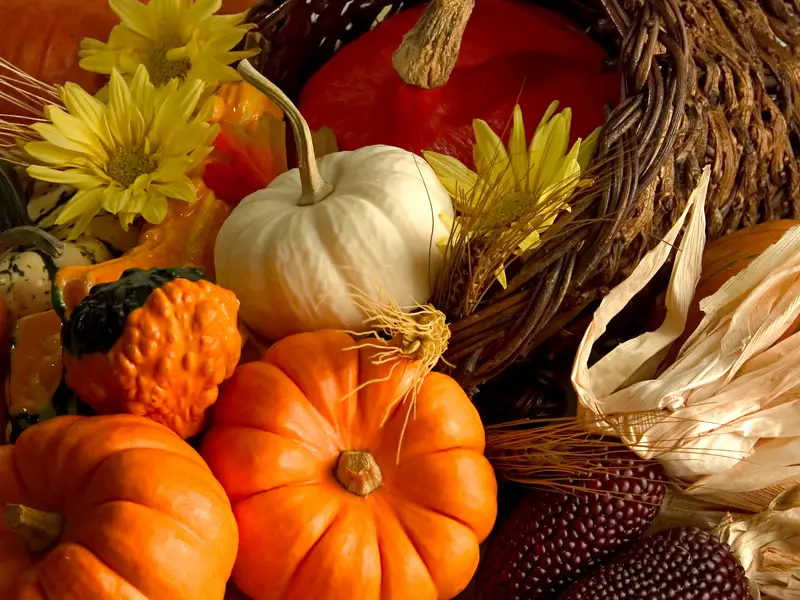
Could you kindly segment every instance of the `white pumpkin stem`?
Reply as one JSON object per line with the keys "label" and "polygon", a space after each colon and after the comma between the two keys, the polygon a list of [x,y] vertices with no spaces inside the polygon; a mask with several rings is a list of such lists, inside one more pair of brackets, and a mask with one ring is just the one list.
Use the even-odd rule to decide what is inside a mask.
{"label": "white pumpkin stem", "polygon": [[393,56],[393,64],[398,74],[406,83],[425,89],[434,89],[445,85],[457,61],[464,32],[475,4],[475,0],[432,0],[413,29],[406,35]]}
{"label": "white pumpkin stem", "polygon": [[238,70],[244,80],[265,95],[283,111],[292,128],[299,157],[299,169],[303,193],[303,197],[298,204],[302,206],[312,205],[324,199],[333,192],[333,186],[325,181],[319,172],[315,154],[312,135],[308,125],[296,107],[280,88],[257,71],[247,59],[239,63]]}

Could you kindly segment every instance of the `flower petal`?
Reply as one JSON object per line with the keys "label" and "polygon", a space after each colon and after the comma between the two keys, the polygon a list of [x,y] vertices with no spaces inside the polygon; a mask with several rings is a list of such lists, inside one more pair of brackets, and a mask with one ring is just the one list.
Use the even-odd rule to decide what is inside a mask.
{"label": "flower petal", "polygon": [[192,28],[196,27],[216,13],[222,8],[222,0],[197,0],[193,4],[189,6],[185,13],[184,20],[184,25]]}
{"label": "flower petal", "polygon": [[116,214],[122,210],[127,204],[131,196],[131,191],[128,187],[124,189],[117,185],[107,186],[104,192],[102,199],[102,208],[113,214]]}
{"label": "flower petal", "polygon": [[510,135],[509,142],[509,154],[514,177],[515,188],[521,191],[526,191],[527,186],[529,165],[527,147],[524,124],[522,113],[520,106],[516,105],[514,109],[513,118],[513,124]]}
{"label": "flower petal", "polygon": [[124,147],[131,147],[133,143],[133,137],[131,116],[134,108],[130,89],[120,73],[114,69],[111,75],[109,87],[108,119],[111,132],[118,144]]}
{"label": "flower petal", "polygon": [[106,118],[106,107],[104,103],[92,96],[82,88],[74,83],[69,82],[63,87],[62,98],[68,111],[86,125],[106,148],[111,148],[112,141]]}
{"label": "flower petal", "polygon": [[453,198],[458,198],[462,195],[467,194],[475,188],[478,182],[478,175],[469,169],[461,162],[455,158],[431,151],[423,151],[423,156],[434,171],[440,181],[448,191]]}
{"label": "flower petal", "polygon": [[514,174],[511,167],[510,159],[501,139],[489,126],[485,121],[478,119],[473,121],[476,143],[474,150],[474,157],[477,171],[488,187],[492,189],[494,195],[501,196],[514,189]]}
{"label": "flower petal", "polygon": [[578,155],[577,160],[582,172],[586,171],[594,157],[599,141],[601,128],[597,127],[586,139],[582,141]]}
{"label": "flower petal", "polygon": [[109,6],[125,25],[134,31],[142,35],[151,39],[156,39],[157,31],[157,24],[153,20],[147,6],[138,0],[109,0]]}
{"label": "flower petal", "polygon": [[168,208],[168,202],[166,196],[156,193],[154,194],[149,194],[147,203],[141,213],[144,218],[148,223],[155,224],[161,223],[167,214]]}
{"label": "flower petal", "polygon": [[50,143],[51,142],[29,142],[24,146],[25,151],[40,162],[48,163],[53,165],[77,167],[86,167],[90,162],[83,153],[68,150]]}
{"label": "flower petal", "polygon": [[96,215],[101,209],[101,203],[103,196],[104,190],[100,188],[86,190],[79,190],[67,204],[56,221],[56,225],[62,225],[78,218],[86,214]]}
{"label": "flower petal", "polygon": [[32,178],[55,183],[69,185],[81,190],[89,190],[103,185],[104,181],[81,170],[73,169],[60,170],[49,167],[36,165],[32,165],[27,168],[27,172]]}
{"label": "flower petal", "polygon": [[107,156],[104,150],[97,155],[95,152],[103,149],[93,146],[89,146],[73,141],[63,134],[56,126],[51,123],[36,123],[30,126],[35,131],[46,141],[67,150],[84,154],[98,161],[103,161],[107,160]]}
{"label": "flower petal", "polygon": [[[210,83],[219,83],[239,81],[241,78],[237,71],[227,64],[235,62],[238,58],[225,56],[221,59],[200,54],[192,60],[192,68],[189,74],[190,77],[201,79]],[[251,52],[248,57],[253,55]]]}
{"label": "flower petal", "polygon": [[175,198],[191,204],[197,201],[197,191],[195,185],[187,176],[181,180],[162,184],[153,184],[150,188],[169,198]]}
{"label": "flower petal", "polygon": [[105,151],[100,144],[99,140],[85,121],[68,113],[57,106],[52,105],[45,107],[44,115],[58,128],[61,133],[69,139],[88,148],[92,148],[97,155],[103,155]]}
{"label": "flower petal", "polygon": [[118,213],[118,218],[122,227],[124,231],[128,231],[130,226],[136,218],[137,214],[124,212]]}

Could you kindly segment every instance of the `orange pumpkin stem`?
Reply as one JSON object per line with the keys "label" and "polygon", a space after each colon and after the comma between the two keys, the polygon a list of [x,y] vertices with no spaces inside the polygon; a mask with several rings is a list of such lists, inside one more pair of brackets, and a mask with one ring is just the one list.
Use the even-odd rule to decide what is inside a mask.
{"label": "orange pumpkin stem", "polygon": [[393,56],[393,64],[398,75],[408,84],[428,90],[445,86],[457,62],[463,35],[474,6],[475,0],[432,0],[414,28],[405,37]]}
{"label": "orange pumpkin stem", "polygon": [[338,458],[336,470],[336,477],[338,481],[346,490],[355,495],[363,497],[367,497],[382,485],[382,473],[380,468],[371,453],[364,451],[347,450],[342,452]]}
{"label": "orange pumpkin stem", "polygon": [[63,533],[65,524],[64,517],[56,513],[50,513],[20,505],[10,504],[5,506],[4,515],[4,522],[6,526],[23,540],[29,552],[36,553],[44,551],[60,539]]}

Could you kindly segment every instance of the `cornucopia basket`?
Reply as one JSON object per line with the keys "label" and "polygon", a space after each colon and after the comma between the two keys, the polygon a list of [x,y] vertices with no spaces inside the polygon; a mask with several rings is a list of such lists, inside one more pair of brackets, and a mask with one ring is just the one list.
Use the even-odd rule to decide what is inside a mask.
{"label": "cornucopia basket", "polygon": [[92,0],[80,18],[73,0],[0,0],[0,33],[4,13],[33,24],[49,3],[52,22],[79,22],[64,39],[35,34],[27,45],[0,40],[0,520],[0,600],[39,598],[214,600],[343,600],[586,600],[590,598],[800,600],[800,191],[797,181],[800,0]]}
{"label": "cornucopia basket", "polygon": [[[452,337],[446,358],[456,379],[469,391],[495,377],[515,361],[531,355],[569,354],[581,336],[569,327],[582,312],[628,274],[644,254],[660,240],[682,210],[706,163],[712,163],[712,182],[706,206],[709,240],[754,223],[799,216],[796,146],[800,141],[800,123],[794,98],[800,90],[800,59],[789,47],[800,33],[797,3],[780,0],[762,2],[721,0],[565,0],[544,3],[568,16],[600,43],[611,57],[609,67],[619,69],[623,77],[618,104],[609,109],[595,161],[603,166],[596,197],[563,214],[544,236],[542,245],[525,253],[517,263],[504,290],[496,286],[468,311],[455,310],[460,300],[437,294],[434,304],[451,318]],[[262,0],[250,11],[249,20],[257,25],[264,51],[256,60],[258,68],[290,94],[298,92],[312,74],[341,47],[374,27],[378,21],[407,7],[414,2],[327,0]]]}

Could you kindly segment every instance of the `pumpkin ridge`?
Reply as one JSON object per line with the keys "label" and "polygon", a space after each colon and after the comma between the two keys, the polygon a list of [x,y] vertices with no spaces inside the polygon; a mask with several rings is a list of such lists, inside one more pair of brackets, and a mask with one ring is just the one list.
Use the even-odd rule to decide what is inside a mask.
{"label": "pumpkin ridge", "polygon": [[[120,551],[109,546],[105,548],[107,555],[116,559],[111,561],[100,558],[97,553],[91,550],[83,540],[70,536],[65,536],[67,541],[86,548],[91,554],[111,569],[116,576],[127,582],[141,593],[146,599],[154,596],[153,592],[144,592],[139,585],[135,584],[128,575],[122,573],[138,575],[137,580],[140,584],[149,584],[155,589],[159,589],[161,583],[152,581],[147,574],[142,573],[131,563],[126,556],[122,556]],[[149,513],[154,513],[165,516],[162,512],[156,510],[149,506],[126,500],[105,502],[93,507],[93,511],[114,506],[128,506],[137,511],[145,510]],[[201,541],[203,548],[203,553],[214,557],[215,547],[202,538],[198,536],[196,532],[192,532],[191,539]],[[180,527],[180,531],[186,531],[185,525],[168,516],[170,523]],[[199,554],[197,547],[192,546],[195,553]],[[181,540],[186,544],[186,540]],[[119,564],[114,564],[119,560]]]}
{"label": "pumpkin ridge", "polygon": [[324,449],[314,445],[310,442],[272,431],[267,430],[260,427],[244,425],[237,423],[225,423],[217,426],[221,429],[237,429],[245,431],[249,430],[274,436],[280,438],[288,440],[309,451],[316,460],[322,460],[320,453],[324,454]]}
{"label": "pumpkin ridge", "polygon": [[[206,546],[209,550],[213,551],[214,547],[212,543],[200,536],[197,532],[193,531],[183,522],[171,515],[151,506],[141,504],[131,500],[127,500],[123,498],[110,498],[99,503],[86,506],[87,510],[91,511],[95,511],[105,506],[114,504],[119,505],[127,505],[139,507],[155,512],[165,517],[177,526],[191,535],[196,540]],[[72,538],[66,538],[70,541],[73,541]]]}
{"label": "pumpkin ridge", "polygon": [[[139,446],[141,447],[123,448],[119,449],[109,454],[99,462],[93,470],[88,478],[87,484],[80,489],[87,489],[92,480],[100,469],[102,467],[113,458],[130,453],[143,452],[153,452],[164,453],[166,459],[170,457],[184,461],[193,467],[198,468],[205,473],[212,473],[208,466],[198,453],[199,460],[196,461],[184,455],[176,453],[171,450],[154,446]],[[220,500],[224,502],[230,502],[220,483],[216,500]]]}
{"label": "pumpkin ridge", "polygon": [[[24,478],[24,470],[19,464],[22,453],[17,451],[15,450],[12,454],[12,463],[15,474],[19,479],[22,491],[24,492],[26,497],[30,497],[32,495],[31,490]],[[74,420],[58,430],[54,435],[63,435],[62,431],[66,432],[76,426],[81,420],[77,417],[66,417]],[[48,449],[53,450],[49,446],[53,445],[54,432],[49,431],[50,436],[48,440]]]}
{"label": "pumpkin ridge", "polygon": [[[345,443],[341,424],[336,414],[331,414],[333,421],[325,416],[320,408],[308,398],[301,384],[293,376],[282,369],[281,365],[271,361],[272,348],[277,348],[281,341],[268,350],[263,361],[276,368],[293,383],[307,403],[324,423],[330,426],[334,444],[340,451],[348,448],[349,444]],[[356,344],[355,340],[345,332],[330,329],[317,332],[300,333],[284,339],[301,339],[309,345],[318,346],[320,342],[315,340],[313,336],[320,334],[328,335],[329,339],[334,336],[339,337],[342,343],[334,349],[338,352],[354,352],[356,360],[356,384],[360,381],[361,366],[360,353],[350,347]],[[358,402],[358,392],[355,400],[347,396],[341,399],[353,402]],[[348,390],[348,394],[352,395],[353,390]],[[346,336],[347,344],[343,343]],[[351,422],[345,425],[351,426]],[[304,359],[300,358],[301,364]],[[358,410],[356,405],[356,415]],[[348,418],[353,419],[352,415]]]}
{"label": "pumpkin ridge", "polygon": [[284,483],[267,490],[262,490],[237,498],[236,505],[249,501],[261,495],[267,494],[287,488],[294,487],[319,486],[324,486],[328,483],[324,481],[310,481],[306,482],[302,482]]}
{"label": "pumpkin ridge", "polygon": [[303,565],[308,561],[314,550],[331,530],[336,522],[341,518],[341,512],[346,509],[345,504],[340,504],[335,516],[326,526],[315,542],[309,547],[301,559],[297,563],[292,573],[287,579],[287,584],[286,588],[281,595],[281,597],[285,597],[287,593],[293,586],[295,582],[297,574],[299,573]]}
{"label": "pumpkin ridge", "polygon": [[[417,501],[405,500],[407,502],[412,503],[421,508],[429,512],[450,520],[465,527],[475,535],[476,539],[478,538],[478,534],[473,526],[461,519],[453,515],[448,514],[444,512]],[[402,496],[402,492],[398,491],[397,493]],[[391,487],[387,486],[387,489],[391,490]],[[473,450],[467,449],[470,453]]]}
{"label": "pumpkin ridge", "polygon": [[[382,501],[391,507],[391,510],[382,510],[381,512],[393,519],[408,541],[411,547],[417,556],[420,562],[423,566],[433,588],[438,591],[438,587],[429,566],[423,557],[415,540],[411,535],[407,527],[393,506],[394,501],[387,497]],[[383,569],[383,560],[381,560],[382,567]],[[380,527],[376,530],[380,531]],[[379,549],[380,551],[380,542]]]}
{"label": "pumpkin ridge", "polygon": [[[80,492],[79,493],[89,488],[100,469],[112,458],[125,453],[140,450],[155,450],[163,452],[169,456],[173,456],[183,458],[209,473],[211,472],[208,466],[199,454],[196,455],[197,460],[190,459],[186,456],[178,454],[171,450],[156,446],[138,446],[136,447],[130,447],[116,448],[111,451],[101,460],[85,475],[85,479],[82,485],[73,487]],[[161,432],[164,426],[148,419],[143,419],[138,425],[143,425]],[[228,496],[219,497],[224,500]],[[86,421],[76,421],[77,423]],[[87,438],[92,436],[86,435]]]}
{"label": "pumpkin ridge", "polygon": [[[388,412],[388,417],[384,414],[383,422],[383,426],[395,419],[400,411],[406,404],[411,388],[409,385],[409,389],[398,399],[394,400]],[[369,440],[370,444],[365,444],[365,447],[372,447],[379,448],[381,444],[380,441],[382,430],[375,432],[370,432],[373,439]],[[361,397],[366,388],[362,388],[358,393],[357,401],[359,405],[367,399]],[[382,385],[388,382],[377,382],[369,385]],[[410,408],[413,409],[413,404]]]}
{"label": "pumpkin ridge", "polygon": [[16,480],[18,487],[22,494],[26,498],[31,496],[28,486],[23,477],[22,472],[18,463],[17,452],[12,452],[12,458],[11,462],[13,475]]}
{"label": "pumpkin ridge", "polygon": [[[293,385],[297,392],[297,397],[302,399],[304,407],[315,416],[323,433],[334,439],[330,446],[335,447],[337,454],[341,449],[337,432],[333,425],[320,412],[314,404],[310,401],[296,381],[278,365],[266,360],[261,360],[250,363],[246,363],[237,368],[246,371],[256,369],[261,373],[266,368],[277,373]],[[290,436],[286,434],[268,430],[256,425],[250,424],[245,416],[239,421],[226,419],[223,413],[221,418],[216,416],[220,411],[216,410],[214,420],[216,424],[222,424],[230,427],[235,426],[261,431],[290,439],[299,443],[304,444],[313,449],[315,453],[326,452],[326,448],[315,445],[294,435]],[[225,395],[221,394],[217,404],[217,409],[221,406],[225,406],[229,403],[225,399]],[[252,402],[260,403],[264,401],[253,397]],[[237,377],[235,373],[228,383],[235,381]],[[287,433],[295,434],[294,432],[288,431]]]}
{"label": "pumpkin ridge", "polygon": [[[85,552],[100,564],[104,566],[118,578],[144,597],[148,596],[135,585],[127,578],[123,576],[110,565],[85,545],[78,542],[72,539],[66,539],[64,543],[67,545],[71,545]],[[50,587],[45,588],[43,584],[40,576],[36,578],[37,586],[43,591],[42,597],[46,600],[50,600],[51,597],[50,592],[47,591]],[[61,582],[53,582],[57,587]],[[47,573],[50,571],[45,569],[44,572]]]}

